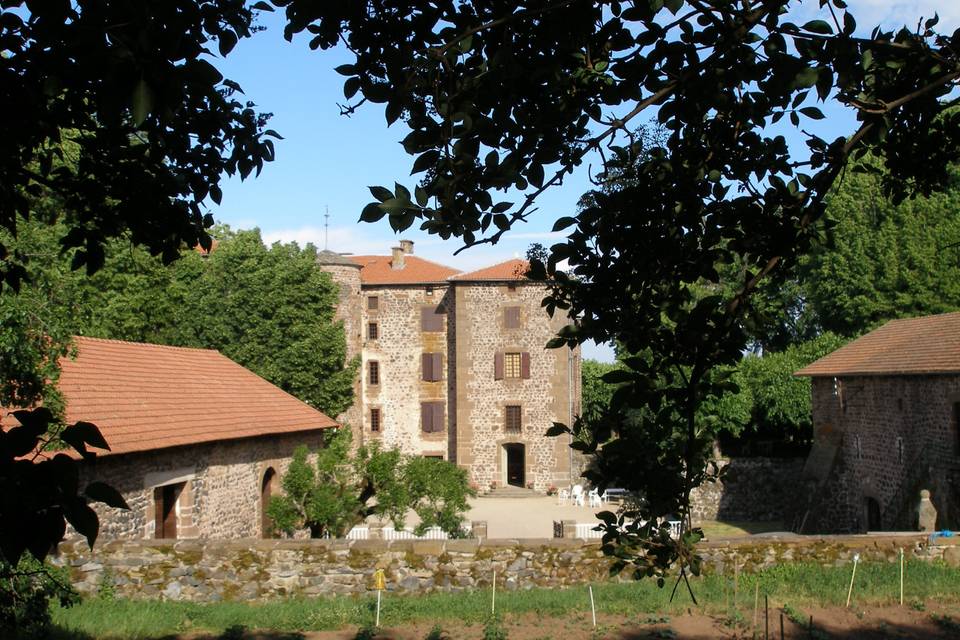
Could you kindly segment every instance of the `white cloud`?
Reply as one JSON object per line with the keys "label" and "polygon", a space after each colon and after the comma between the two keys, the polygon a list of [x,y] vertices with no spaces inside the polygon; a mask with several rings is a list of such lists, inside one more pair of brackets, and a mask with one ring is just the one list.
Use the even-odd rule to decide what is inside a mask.
{"label": "white cloud", "polygon": [[[935,30],[941,33],[950,34],[960,26],[960,2],[953,0],[849,0],[848,7],[858,24],[858,32],[865,34],[875,26],[880,25],[886,29],[896,29],[903,26],[913,29],[917,28],[918,20],[931,18],[936,13],[941,19]],[[807,20],[816,15],[829,15],[825,9],[820,9],[817,0],[809,0],[793,6],[790,18],[797,21]]]}

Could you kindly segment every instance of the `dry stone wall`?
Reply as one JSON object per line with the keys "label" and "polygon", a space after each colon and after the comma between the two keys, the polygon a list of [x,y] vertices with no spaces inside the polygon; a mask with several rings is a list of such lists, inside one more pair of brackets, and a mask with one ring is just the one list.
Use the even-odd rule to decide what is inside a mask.
{"label": "dry stone wall", "polygon": [[[316,596],[363,593],[371,589],[374,571],[384,569],[387,590],[399,592],[459,591],[489,587],[495,570],[498,589],[554,588],[621,579],[608,577],[609,559],[602,555],[597,542],[554,540],[489,541],[465,540],[436,541],[252,540],[224,541],[117,541],[98,544],[92,553],[83,543],[64,543],[53,562],[67,567],[73,582],[82,593],[92,594],[107,581],[121,597],[210,602],[224,600],[254,601],[286,596]],[[839,536],[818,538],[750,539],[700,544],[699,551],[705,560],[705,572],[750,572],[784,562],[807,561],[829,566],[849,564],[856,552],[866,561],[896,561],[902,547],[911,558],[930,560],[943,559],[955,566],[960,565],[960,549],[953,540],[930,545],[926,537]]]}
{"label": "dry stone wall", "polygon": [[708,520],[743,521],[783,521],[797,498],[797,481],[803,469],[804,458],[742,458],[718,459],[717,464],[725,470],[722,481],[703,484],[691,493],[691,511],[695,522]]}

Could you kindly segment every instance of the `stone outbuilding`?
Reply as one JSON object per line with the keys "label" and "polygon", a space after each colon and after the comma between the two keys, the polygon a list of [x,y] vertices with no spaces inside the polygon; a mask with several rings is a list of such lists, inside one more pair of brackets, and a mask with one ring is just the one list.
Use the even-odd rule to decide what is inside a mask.
{"label": "stone outbuilding", "polygon": [[921,491],[928,490],[936,513],[937,529],[960,529],[960,312],[891,321],[795,373],[811,377],[814,443],[804,468],[805,494],[792,521],[795,530],[804,533],[836,533],[884,530],[917,530]]}
{"label": "stone outbuilding", "polygon": [[568,321],[561,312],[551,318],[540,304],[547,291],[545,285],[526,279],[527,263],[519,258],[466,274],[414,255],[412,241],[402,240],[390,255],[340,256],[323,251],[318,261],[340,286],[341,295],[336,317],[344,319],[349,353],[363,356],[355,404],[342,418],[353,429],[355,443],[377,441],[410,454],[441,458],[462,465],[480,490],[509,485],[543,490],[577,481],[568,437],[547,437],[543,434],[555,421],[569,424],[580,409],[580,350],[544,348],[546,344]]}
{"label": "stone outbuilding", "polygon": [[58,387],[66,403],[66,422],[88,421],[98,425],[111,450],[99,451],[96,459],[82,464],[83,483],[101,479],[120,491],[131,509],[126,511],[94,505],[100,519],[100,538],[245,538],[271,535],[264,508],[271,494],[279,491],[280,476],[287,470],[294,448],[302,443],[315,450],[322,442],[323,431],[338,425],[331,419],[214,350],[186,348],[78,337],[76,359],[63,359]]}

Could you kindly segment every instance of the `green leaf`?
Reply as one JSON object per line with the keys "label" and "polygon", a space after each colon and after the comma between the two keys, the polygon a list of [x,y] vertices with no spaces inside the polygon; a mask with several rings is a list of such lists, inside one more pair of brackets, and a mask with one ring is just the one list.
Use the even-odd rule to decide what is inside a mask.
{"label": "green leaf", "polygon": [[93,423],[82,421],[78,422],[65,428],[60,435],[61,439],[69,444],[82,453],[86,445],[106,450],[110,450],[109,445],[103,437],[99,429]]}
{"label": "green leaf", "polygon": [[224,30],[218,37],[218,48],[221,56],[226,57],[234,48],[238,41],[236,33],[231,30]]}
{"label": "green leaf", "polygon": [[576,218],[572,217],[560,217],[554,224],[552,228],[552,232],[557,232],[562,230],[577,223]]}
{"label": "green leaf", "polygon": [[552,426],[546,430],[544,435],[547,437],[555,437],[566,433],[570,433],[570,429],[565,425],[561,423],[554,422]]}
{"label": "green leaf", "polygon": [[394,197],[394,193],[382,186],[369,186],[368,188],[374,198],[375,198],[381,202],[384,202]]}
{"label": "green leaf", "polygon": [[99,519],[95,511],[86,504],[86,501],[81,498],[76,498],[67,502],[63,506],[64,515],[69,523],[73,526],[75,530],[86,538],[89,546],[92,550],[98,535],[99,525]]}
{"label": "green leaf", "polygon": [[376,222],[383,218],[387,212],[382,208],[378,202],[371,202],[364,207],[358,221],[371,223],[372,222]]}
{"label": "green leaf", "polygon": [[411,175],[425,171],[434,166],[438,163],[441,157],[441,152],[435,149],[431,149],[418,156],[414,163],[411,171]]}
{"label": "green leaf", "polygon": [[144,79],[141,79],[135,88],[132,97],[132,110],[134,125],[137,127],[141,126],[148,116],[152,108],[152,93],[148,85]]}
{"label": "green leaf", "polygon": [[92,482],[86,487],[84,492],[91,500],[103,503],[115,508],[124,509],[130,509],[122,495],[114,487],[102,482]]}
{"label": "green leaf", "polygon": [[813,20],[803,25],[802,29],[814,33],[828,35],[833,33],[831,25],[824,20]]}
{"label": "green leaf", "polygon": [[794,88],[804,89],[814,86],[818,79],[818,72],[816,68],[810,67],[805,67],[795,76],[793,84]]}
{"label": "green leaf", "polygon": [[805,107],[800,109],[799,108],[800,113],[812,119],[819,120],[823,119],[825,117],[819,108],[813,107]]}

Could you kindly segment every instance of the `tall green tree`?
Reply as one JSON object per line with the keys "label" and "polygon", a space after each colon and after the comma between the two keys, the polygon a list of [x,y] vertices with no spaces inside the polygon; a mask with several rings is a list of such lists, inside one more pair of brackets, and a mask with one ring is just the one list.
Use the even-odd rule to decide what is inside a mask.
{"label": "tall green tree", "polygon": [[891,319],[960,310],[960,175],[952,168],[952,181],[944,192],[908,199],[896,204],[882,192],[882,176],[874,172],[848,172],[829,202],[827,216],[831,222],[822,244],[805,260],[801,276],[810,310],[821,328],[845,336],[857,336]]}

